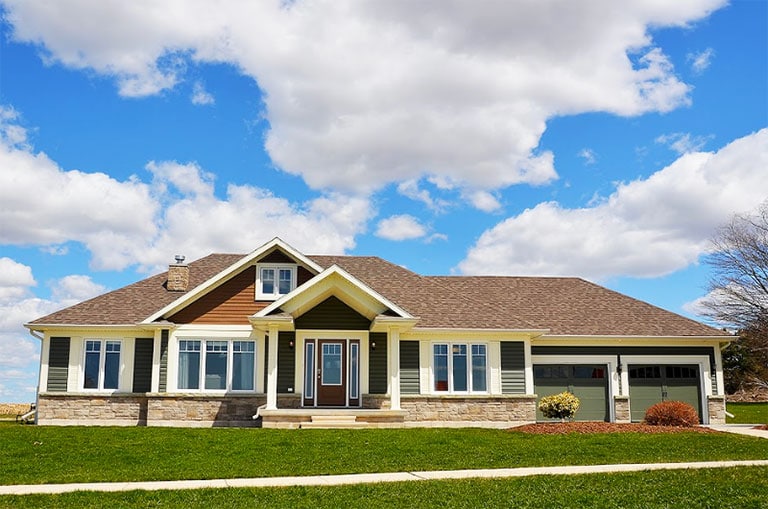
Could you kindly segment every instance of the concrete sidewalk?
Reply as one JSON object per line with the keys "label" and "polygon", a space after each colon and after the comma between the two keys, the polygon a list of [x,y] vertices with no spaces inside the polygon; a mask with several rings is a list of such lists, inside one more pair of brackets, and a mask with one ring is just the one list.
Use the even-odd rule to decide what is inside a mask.
{"label": "concrete sidewalk", "polygon": [[708,425],[707,427],[717,431],[739,434],[768,439],[768,430],[762,430],[754,429],[754,427],[760,425],[754,424],[729,424],[725,425]]}
{"label": "concrete sidewalk", "polygon": [[102,483],[85,483],[0,486],[0,495],[52,494],[79,491],[93,491],[110,492],[140,490],[181,490],[207,488],[244,488],[306,486],[333,486],[366,483],[436,480],[443,479],[498,478],[507,478],[540,475],[567,475],[597,473],[632,472],[656,470],[719,468],[746,466],[768,466],[768,460],[751,460],[745,461],[690,462],[686,463],[625,464],[603,465],[565,466],[464,470],[356,474],[235,479],[128,482]]}

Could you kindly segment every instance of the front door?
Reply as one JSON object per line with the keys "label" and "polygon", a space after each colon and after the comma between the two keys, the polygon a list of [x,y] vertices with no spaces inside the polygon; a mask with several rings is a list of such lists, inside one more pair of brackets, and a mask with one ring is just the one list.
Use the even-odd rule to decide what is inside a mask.
{"label": "front door", "polygon": [[346,340],[326,340],[320,339],[318,343],[317,354],[317,406],[346,406],[347,384]]}

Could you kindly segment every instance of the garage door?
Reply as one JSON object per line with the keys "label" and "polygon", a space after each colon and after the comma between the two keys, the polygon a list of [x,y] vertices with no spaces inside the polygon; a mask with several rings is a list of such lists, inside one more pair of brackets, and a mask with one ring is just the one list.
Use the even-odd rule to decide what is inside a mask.
{"label": "garage door", "polygon": [[669,400],[686,402],[694,407],[702,421],[700,389],[700,379],[698,365],[629,365],[629,380],[631,417],[632,421],[638,422],[643,420],[647,408],[659,402]]}
{"label": "garage door", "polygon": [[[608,381],[606,365],[559,365],[537,364],[534,368],[534,383],[535,391],[539,398],[549,395],[556,394],[566,391],[573,393],[580,401],[580,407],[575,416],[575,420],[584,421],[606,421],[610,420],[608,405]],[[547,420],[537,408],[537,421]]]}

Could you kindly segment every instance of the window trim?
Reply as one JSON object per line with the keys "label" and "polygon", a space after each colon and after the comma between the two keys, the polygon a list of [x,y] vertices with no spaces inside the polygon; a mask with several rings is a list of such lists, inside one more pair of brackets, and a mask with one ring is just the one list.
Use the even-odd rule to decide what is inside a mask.
{"label": "window trim", "polygon": [[[121,387],[121,377],[123,369],[123,340],[116,338],[84,338],[83,343],[82,365],[81,372],[82,377],[80,385],[81,390],[88,392],[113,393],[119,391]],[[89,342],[95,342],[99,343],[99,361],[98,370],[97,387],[85,387],[86,381],[86,367],[88,354],[94,352],[89,352],[87,347]],[[111,388],[105,388],[106,372],[105,374],[107,355],[108,353],[107,348],[108,343],[117,344],[119,348],[118,354],[117,371],[117,387]]]}
{"label": "window trim", "polygon": [[[176,337],[176,357],[177,361],[176,370],[176,391],[187,393],[222,394],[253,394],[257,392],[258,370],[258,344],[257,339],[232,337],[225,338],[215,337]],[[181,352],[180,345],[182,341],[200,341],[200,348],[198,352],[200,356],[198,370],[198,388],[179,388],[180,364],[179,360]],[[226,342],[226,381],[224,389],[207,389],[205,385],[208,356],[208,343],[219,343]],[[253,343],[253,351],[249,352],[238,351],[237,354],[248,353],[253,355],[253,368],[252,389],[233,389],[234,383],[234,345],[236,343]],[[221,352],[212,351],[213,355]]]}
{"label": "window trim", "polygon": [[[430,379],[429,393],[437,395],[450,395],[454,394],[463,395],[486,395],[490,394],[490,378],[491,374],[490,357],[490,346],[488,342],[484,341],[477,341],[447,340],[445,341],[434,341],[430,343],[429,357]],[[453,346],[464,345],[466,348],[466,376],[467,390],[454,390],[454,355]],[[473,345],[482,345],[485,349],[485,390],[474,390],[473,363],[473,358],[472,349]],[[447,346],[447,363],[448,385],[447,390],[436,390],[436,376],[435,347],[439,345],[443,345]]]}
{"label": "window trim", "polygon": [[[256,268],[255,295],[255,300],[276,300],[285,295],[280,293],[279,287],[281,270],[289,270],[291,273],[290,287],[289,292],[293,291],[297,286],[297,277],[298,267],[296,264],[276,263],[257,263]],[[274,291],[271,293],[266,293],[262,291],[262,269],[275,269]]]}

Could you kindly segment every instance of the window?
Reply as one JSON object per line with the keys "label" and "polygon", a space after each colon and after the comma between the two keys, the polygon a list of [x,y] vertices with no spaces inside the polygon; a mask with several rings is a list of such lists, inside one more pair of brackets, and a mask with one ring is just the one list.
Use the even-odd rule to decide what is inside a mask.
{"label": "window", "polygon": [[433,344],[433,360],[434,392],[487,392],[488,388],[487,383],[487,345],[483,344],[446,343],[446,344]]}
{"label": "window", "polygon": [[296,286],[296,266],[284,265],[258,264],[257,268],[256,299],[262,299],[275,300],[281,296],[290,293]]}
{"label": "window", "polygon": [[[178,390],[238,391],[255,391],[255,341],[227,340],[179,340],[179,355]],[[201,387],[201,378],[203,382]]]}
{"label": "window", "polygon": [[84,376],[84,389],[109,390],[118,390],[119,382],[120,360],[121,342],[114,340],[86,340],[85,345]]}

